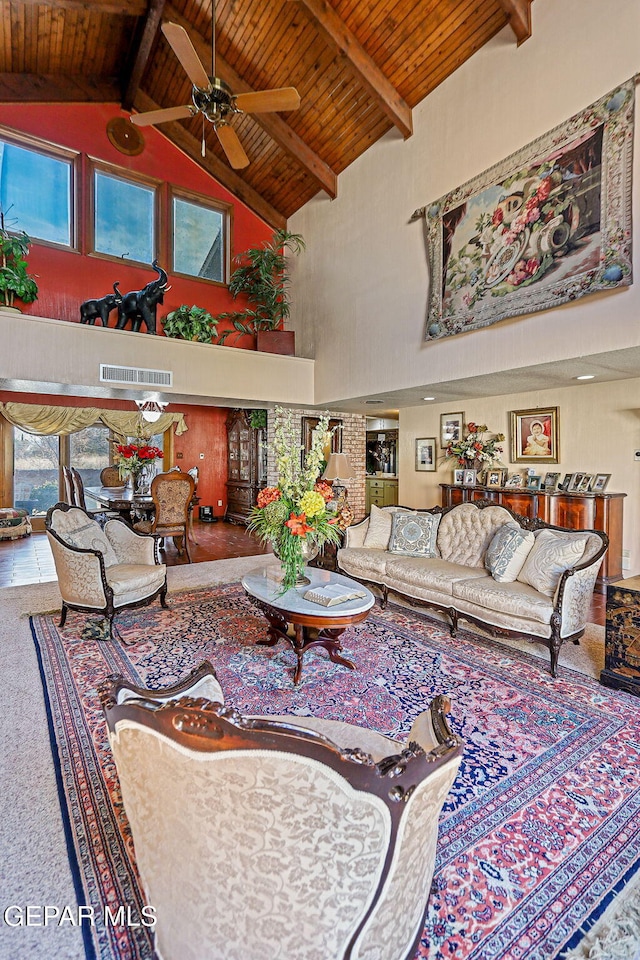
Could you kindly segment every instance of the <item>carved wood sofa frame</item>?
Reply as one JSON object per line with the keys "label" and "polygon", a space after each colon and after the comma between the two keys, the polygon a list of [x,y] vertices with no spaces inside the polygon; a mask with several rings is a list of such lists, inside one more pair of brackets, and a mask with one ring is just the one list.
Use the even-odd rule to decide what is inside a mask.
{"label": "carved wood sofa frame", "polygon": [[[462,739],[452,732],[447,719],[451,706],[448,697],[438,694],[429,705],[429,715],[437,745],[428,751],[412,740],[398,753],[376,762],[368,752],[359,748],[342,748],[322,734],[295,724],[296,718],[244,717],[236,709],[199,697],[185,696],[185,692],[207,677],[217,679],[211,661],[205,661],[178,684],[156,691],[134,686],[123,676],[111,676],[99,686],[98,693],[111,737],[120,721],[129,721],[143,725],[180,746],[205,753],[233,750],[277,751],[308,757],[330,768],[347,780],[353,789],[376,795],[385,803],[391,817],[391,834],[382,872],[374,895],[359,921],[340,960],[350,960],[358,937],[375,911],[384,889],[396,850],[400,827],[407,802],[418,785],[446,764],[460,760],[464,745]],[[426,915],[426,906],[422,923],[410,948],[399,960],[412,960],[420,943]],[[120,691],[126,691],[127,698],[119,704]]]}
{"label": "carved wood sofa frame", "polygon": [[[578,644],[585,631],[583,628],[564,638],[560,635],[562,620],[562,608],[565,590],[569,579],[581,571],[591,566],[603,557],[608,547],[609,541],[605,533],[598,530],[577,530],[549,524],[539,519],[530,519],[517,514],[507,507],[501,505],[523,529],[531,531],[545,529],[562,533],[583,533],[599,537],[603,541],[599,551],[587,561],[565,571],[561,576],[555,596],[554,608],[550,620],[551,635],[547,638],[495,625],[481,618],[465,612],[460,612],[453,606],[410,596],[378,582],[358,577],[351,573],[347,574],[353,579],[381,592],[381,607],[385,609],[390,594],[396,594],[412,606],[422,606],[438,610],[446,614],[450,621],[450,636],[456,638],[460,620],[466,620],[479,626],[495,637],[508,637],[541,643],[549,649],[551,675],[556,678],[559,652],[563,643],[568,641]],[[438,506],[417,512],[443,515],[457,508],[459,503],[446,507]],[[497,505],[492,500],[480,500],[473,503],[480,510]],[[394,509],[416,512],[416,508],[400,506]]]}

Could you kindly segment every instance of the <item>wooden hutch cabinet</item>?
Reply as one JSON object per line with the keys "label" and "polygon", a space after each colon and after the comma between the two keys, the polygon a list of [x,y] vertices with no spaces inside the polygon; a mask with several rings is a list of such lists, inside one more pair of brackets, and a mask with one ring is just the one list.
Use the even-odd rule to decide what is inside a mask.
{"label": "wooden hutch cabinet", "polygon": [[266,485],[266,459],[267,449],[265,428],[252,428],[249,421],[251,411],[239,409],[230,412],[226,421],[228,441],[228,454],[227,505],[226,520],[245,524],[255,503],[258,491]]}
{"label": "wooden hutch cabinet", "polygon": [[622,550],[624,493],[579,493],[531,491],[524,488],[508,487],[465,486],[441,483],[442,507],[480,500],[489,500],[511,509],[514,513],[532,519],[539,519],[551,524],[572,529],[595,529],[603,532],[609,537],[609,547],[603,561],[595,587],[598,592],[606,593],[607,584],[620,580],[622,576]]}

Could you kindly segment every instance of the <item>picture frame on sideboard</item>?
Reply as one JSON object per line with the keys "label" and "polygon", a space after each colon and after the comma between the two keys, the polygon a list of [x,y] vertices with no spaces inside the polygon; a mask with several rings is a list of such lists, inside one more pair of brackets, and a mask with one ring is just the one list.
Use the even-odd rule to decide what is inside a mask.
{"label": "picture frame on sideboard", "polygon": [[466,486],[476,486],[477,471],[473,469],[464,469],[463,474],[464,472],[463,485]]}
{"label": "picture frame on sideboard", "polygon": [[485,485],[488,487],[502,487],[504,482],[506,470],[496,468],[487,470]]}
{"label": "picture frame on sideboard", "polygon": [[593,483],[591,487],[591,492],[603,492],[606,488],[612,474],[596,474]]}
{"label": "picture frame on sideboard", "polygon": [[453,472],[453,481],[454,485],[463,485],[464,481],[464,475],[465,471],[464,468],[455,468]]}
{"label": "picture frame on sideboard", "polygon": [[558,487],[560,479],[560,474],[557,472],[547,472],[544,477],[543,488],[544,492],[549,493],[555,492]]}
{"label": "picture frame on sideboard", "polygon": [[522,487],[523,483],[523,478],[521,474],[517,473],[518,474],[510,474],[504,485],[507,487]]}

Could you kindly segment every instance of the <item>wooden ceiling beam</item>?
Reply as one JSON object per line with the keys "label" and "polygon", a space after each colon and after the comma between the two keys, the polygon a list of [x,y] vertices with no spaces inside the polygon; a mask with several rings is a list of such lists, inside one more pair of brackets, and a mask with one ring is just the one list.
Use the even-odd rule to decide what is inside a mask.
{"label": "wooden ceiling beam", "polygon": [[145,19],[144,27],[126,87],[122,103],[124,109],[130,111],[149,59],[152,47],[158,31],[163,14],[166,0],[151,0],[148,12]]}
{"label": "wooden ceiling beam", "polygon": [[327,0],[299,0],[326,41],[347,60],[361,83],[381,109],[407,140],[412,133],[412,114],[410,108]]}
{"label": "wooden ceiling beam", "polygon": [[531,4],[532,0],[498,0],[500,6],[504,11],[509,19],[509,23],[516,37],[518,46],[532,36],[531,15]]}
{"label": "wooden ceiling beam", "polygon": [[14,0],[18,5],[22,5],[28,8],[35,8],[40,5],[55,7],[61,9],[68,9],[82,11],[89,13],[117,14],[135,17],[145,16],[147,9],[147,0],[107,0]]}
{"label": "wooden ceiling beam", "polygon": [[[252,120],[258,124],[282,149],[295,159],[307,174],[315,179],[319,186],[334,200],[337,195],[337,175],[293,130],[277,113],[251,114]],[[210,45],[172,5],[166,5],[165,10],[165,18],[182,26],[187,30],[200,59],[205,66],[210,62]],[[216,74],[229,85],[236,94],[254,92],[252,87],[247,84],[216,50]]]}
{"label": "wooden ceiling beam", "polygon": [[[210,152],[203,158],[201,154],[201,144],[199,139],[194,136],[178,121],[164,123],[155,129],[162,134],[185,154],[236,196],[241,201],[275,229],[286,228],[287,218],[270,204],[225,162],[221,161],[216,155]],[[135,98],[134,108],[141,113],[161,108],[139,88]]]}
{"label": "wooden ceiling beam", "polygon": [[18,73],[0,73],[0,102],[113,102],[119,104],[121,97],[121,88],[116,79],[109,79],[87,76],[72,76]]}

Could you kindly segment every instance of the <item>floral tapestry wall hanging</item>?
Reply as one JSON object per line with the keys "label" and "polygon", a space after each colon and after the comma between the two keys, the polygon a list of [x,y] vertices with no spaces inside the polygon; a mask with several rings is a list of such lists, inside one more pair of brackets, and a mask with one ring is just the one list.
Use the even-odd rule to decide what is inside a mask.
{"label": "floral tapestry wall hanging", "polygon": [[413,213],[426,218],[429,250],[430,288],[426,337],[427,341],[486,326],[504,318],[542,310],[599,291],[632,284],[631,215],[631,183],[635,82],[633,78],[564,123],[429,206]]}

